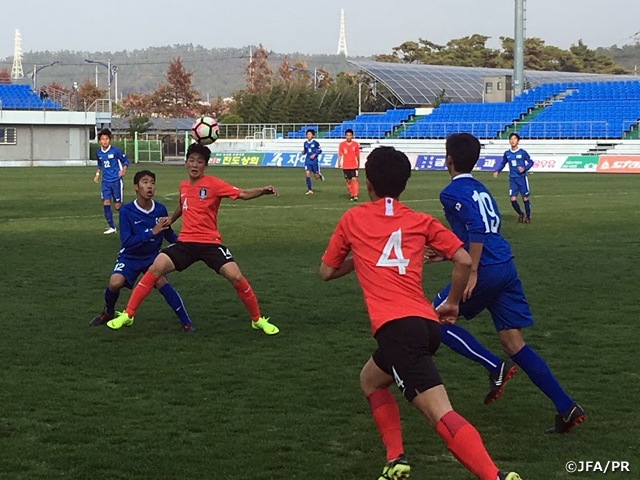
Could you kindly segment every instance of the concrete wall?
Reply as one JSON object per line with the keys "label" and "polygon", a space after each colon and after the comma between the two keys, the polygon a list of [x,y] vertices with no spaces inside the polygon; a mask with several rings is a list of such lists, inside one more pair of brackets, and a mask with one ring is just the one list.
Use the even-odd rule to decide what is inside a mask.
{"label": "concrete wall", "polygon": [[17,143],[13,145],[0,144],[0,166],[25,166],[48,165],[52,166],[61,165],[67,166],[80,165],[86,165],[89,159],[89,140],[91,131],[95,128],[95,113],[74,112],[26,111],[0,111],[0,126],[7,128],[17,128]]}

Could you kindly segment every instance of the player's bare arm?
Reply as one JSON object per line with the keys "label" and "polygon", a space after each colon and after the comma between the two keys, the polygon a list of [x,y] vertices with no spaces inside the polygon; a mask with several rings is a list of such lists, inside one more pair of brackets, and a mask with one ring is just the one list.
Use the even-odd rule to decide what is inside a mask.
{"label": "player's bare arm", "polygon": [[128,167],[127,166],[123,166],[123,167],[118,173],[119,177],[121,177],[122,178],[126,173]]}
{"label": "player's bare arm", "polygon": [[179,203],[171,217],[169,219],[169,226],[176,222],[182,215],[182,204]]}
{"label": "player's bare arm", "polygon": [[100,169],[98,169],[95,174],[93,181],[96,183],[100,182],[99,181],[100,171]]}
{"label": "player's bare arm", "polygon": [[346,258],[340,267],[336,269],[324,263],[325,262],[321,263],[319,274],[323,281],[329,281],[346,275],[352,272],[354,269],[353,257],[348,257],[350,258]]}
{"label": "player's bare arm", "polygon": [[244,200],[249,200],[254,199],[260,197],[264,195],[271,195],[280,196],[276,188],[270,185],[260,188],[250,189],[246,190],[242,190],[238,198]]}
{"label": "player's bare arm", "polygon": [[477,283],[477,273],[481,256],[483,249],[483,244],[478,242],[469,242],[469,253],[472,262],[471,271],[467,285],[463,293],[462,297],[462,301],[466,301],[470,298]]}
{"label": "player's bare arm", "polygon": [[452,324],[456,321],[459,311],[459,304],[468,282],[472,265],[472,261],[468,252],[461,247],[456,252],[451,259],[454,266],[451,279],[451,286],[449,294],[447,298],[436,310],[441,323],[446,324]]}

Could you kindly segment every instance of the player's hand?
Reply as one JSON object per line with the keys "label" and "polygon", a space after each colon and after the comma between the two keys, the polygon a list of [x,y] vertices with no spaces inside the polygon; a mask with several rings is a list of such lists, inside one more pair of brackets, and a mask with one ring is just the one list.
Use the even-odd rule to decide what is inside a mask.
{"label": "player's hand", "polygon": [[458,316],[459,312],[459,305],[450,303],[447,298],[444,302],[437,307],[436,311],[440,323],[445,325],[449,325],[454,324]]}
{"label": "player's hand", "polygon": [[99,183],[99,175],[95,175],[93,179],[94,183]]}
{"label": "player's hand", "polygon": [[313,159],[311,160],[315,159],[317,155],[315,154],[311,154],[310,157],[310,159]]}
{"label": "player's hand", "polygon": [[524,172],[524,168],[520,166],[520,167],[517,168],[517,169],[519,173],[523,173]]}
{"label": "player's hand", "polygon": [[426,264],[441,262],[447,259],[439,252],[431,247],[425,246],[423,256],[423,263]]}
{"label": "player's hand", "polygon": [[169,217],[163,217],[159,219],[157,223],[151,231],[153,235],[157,235],[163,231],[169,228],[170,224],[170,220]]}
{"label": "player's hand", "polygon": [[477,271],[471,271],[467,285],[463,293],[462,297],[462,301],[467,301],[471,296],[477,284]]}
{"label": "player's hand", "polygon": [[498,178],[499,172],[494,172],[493,175],[494,178]]}
{"label": "player's hand", "polygon": [[124,170],[120,170],[118,173],[118,175],[121,179],[125,174],[125,171]]}
{"label": "player's hand", "polygon": [[270,185],[267,186],[262,188],[263,193],[266,195],[274,195],[278,198],[279,194],[276,188]]}

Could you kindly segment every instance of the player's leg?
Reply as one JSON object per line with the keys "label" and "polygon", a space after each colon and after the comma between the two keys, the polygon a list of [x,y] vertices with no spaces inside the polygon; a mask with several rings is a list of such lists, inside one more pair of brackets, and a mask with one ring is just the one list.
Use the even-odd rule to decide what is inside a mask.
{"label": "player's leg", "polygon": [[113,189],[112,193],[114,202],[114,208],[118,211],[121,207],[123,199],[124,187],[122,178],[121,179],[113,183]]}
{"label": "player's leg", "polygon": [[353,194],[352,190],[351,181],[348,171],[349,170],[343,169],[343,174],[345,181],[346,187],[350,197],[350,200],[353,201]]}
{"label": "player's leg", "polygon": [[111,206],[112,190],[110,184],[103,182],[101,186],[101,195],[103,206],[104,215],[106,220],[108,224],[108,228],[104,232],[104,234],[111,234],[116,232]]}
{"label": "player's leg", "polygon": [[512,262],[509,267],[511,271],[512,282],[504,287],[502,292],[488,308],[504,350],[510,357],[529,377],[532,381],[554,404],[557,411],[556,422],[557,433],[566,433],[575,425],[584,421],[584,411],[568,396],[554,376],[546,362],[529,346],[525,343],[522,333],[522,329],[533,325],[533,319],[520,282]]}
{"label": "player's leg", "polygon": [[354,200],[356,201],[358,200],[359,192],[358,174],[358,170],[356,169],[357,170],[353,170],[351,181],[351,186],[353,194]]}
{"label": "player's leg", "polygon": [[161,276],[156,283],[156,287],[159,292],[165,299],[167,303],[172,309],[180,320],[183,331],[187,332],[195,330],[181,298],[179,294],[167,280],[166,276]]}
{"label": "player's leg", "polygon": [[269,317],[262,317],[257,299],[250,285],[247,280],[242,274],[229,249],[222,245],[208,245],[202,248],[208,249],[203,254],[202,259],[207,265],[230,282],[248,312],[252,322],[251,324],[253,329],[260,330],[269,335],[273,335],[278,333],[279,329],[269,321]]}
{"label": "player's leg", "polygon": [[509,187],[509,191],[510,201],[512,206],[514,210],[518,215],[518,222],[521,224],[524,218],[524,214],[517,200],[517,196],[518,194],[519,188],[518,184],[516,180],[510,178],[509,181],[510,186]]}
{"label": "player's leg", "polygon": [[383,326],[375,336],[390,365],[395,382],[408,401],[421,412],[427,421],[443,440],[451,453],[472,473],[482,480],[498,480],[501,474],[484,447],[481,437],[474,427],[453,410],[432,357],[437,350],[440,343],[440,326],[435,322],[416,317],[411,317],[394,321]]}
{"label": "player's leg", "polygon": [[[404,453],[400,415],[397,403],[389,388],[393,381],[393,377],[376,364],[385,364],[384,354],[379,348],[363,367],[360,376],[360,385],[369,405],[374,422],[386,451],[386,463],[381,479],[392,478],[407,478],[411,469]],[[386,365],[384,369],[391,369]]]}
{"label": "player's leg", "polygon": [[172,259],[166,252],[169,248],[181,245],[179,242],[172,245],[159,254],[133,290],[126,307],[122,313],[107,323],[107,326],[113,329],[118,329],[124,326],[130,326],[133,322],[136,310],[153,289],[160,278],[173,271],[177,268]]}
{"label": "player's leg", "polygon": [[311,175],[311,170],[312,166],[307,164],[305,164],[305,175],[306,177],[307,195],[312,194],[313,194],[312,188]]}
{"label": "player's leg", "polygon": [[104,309],[100,314],[93,318],[89,325],[94,326],[99,326],[103,325],[110,320],[114,318],[115,314],[115,306],[119,297],[120,291],[126,284],[126,279],[121,273],[117,273],[117,269],[124,263],[118,261],[115,266],[114,271],[109,280],[108,285],[104,293]]}
{"label": "player's leg", "polygon": [[524,204],[526,217],[525,218],[525,223],[530,223],[531,209],[530,202],[529,197],[530,199],[530,191],[529,186],[528,177],[524,177],[521,187],[521,195],[523,198],[523,202]]}

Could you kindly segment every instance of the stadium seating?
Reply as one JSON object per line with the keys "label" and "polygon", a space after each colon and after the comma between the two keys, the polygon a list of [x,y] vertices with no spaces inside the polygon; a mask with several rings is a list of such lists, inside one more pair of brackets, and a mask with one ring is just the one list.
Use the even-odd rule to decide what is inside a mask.
{"label": "stadium seating", "polygon": [[[383,138],[416,113],[415,109],[389,109],[385,113],[365,114],[356,116],[355,119],[346,121],[335,127],[325,135],[325,138],[343,138],[344,134],[347,129],[352,129],[356,138]],[[301,127],[298,131],[288,133],[287,138],[304,138],[306,134],[306,130],[311,128],[317,131],[319,126],[310,125]]]}
{"label": "stadium seating", "polygon": [[0,108],[6,110],[31,110],[36,109],[59,110],[63,108],[61,106],[50,99],[41,100],[38,94],[31,91],[29,85],[10,84],[8,85],[0,85]]}

